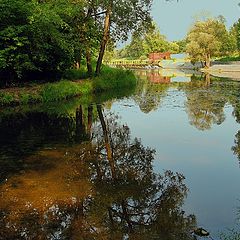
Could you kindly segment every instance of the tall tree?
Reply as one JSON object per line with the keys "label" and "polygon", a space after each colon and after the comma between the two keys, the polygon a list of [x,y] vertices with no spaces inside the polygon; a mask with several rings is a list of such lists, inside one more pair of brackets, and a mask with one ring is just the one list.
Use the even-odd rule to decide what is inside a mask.
{"label": "tall tree", "polygon": [[238,19],[238,21],[234,23],[230,30],[231,44],[232,42],[234,50],[238,51],[239,54],[240,52],[240,19]]}
{"label": "tall tree", "polygon": [[96,1],[99,11],[105,14],[103,21],[102,34],[102,38],[99,51],[96,69],[95,74],[99,75],[101,68],[104,52],[107,44],[110,38],[114,40],[125,40],[128,38],[128,34],[134,30],[139,28],[144,25],[151,23],[150,11],[152,0],[131,0],[127,1],[121,0],[122,1],[112,0],[106,0]]}
{"label": "tall tree", "polygon": [[210,67],[211,58],[215,56],[220,56],[224,55],[230,51],[229,46],[225,43],[229,41],[229,36],[225,26],[221,19],[208,19],[205,21],[197,21],[188,33],[187,38],[188,43],[186,47],[186,51],[194,62],[199,61],[204,62],[204,66],[208,68]]}

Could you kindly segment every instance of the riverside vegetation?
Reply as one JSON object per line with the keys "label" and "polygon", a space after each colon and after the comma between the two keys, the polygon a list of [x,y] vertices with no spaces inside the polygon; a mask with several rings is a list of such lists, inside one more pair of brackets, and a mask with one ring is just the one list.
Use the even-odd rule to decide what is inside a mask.
{"label": "riverside vegetation", "polygon": [[[106,68],[102,65],[104,58],[105,49],[115,45],[118,40],[126,40],[131,31],[142,28],[151,23],[150,12],[152,1],[144,0],[121,2],[113,0],[109,1],[59,0],[40,1],[36,0],[0,0],[0,7],[0,86],[6,89],[0,91],[0,105],[39,102],[45,102],[64,99],[83,94],[117,88],[134,86],[136,80],[133,74],[127,71]],[[89,80],[75,81],[84,78]],[[16,88],[19,84],[24,87]],[[64,79],[65,81],[55,82]],[[67,78],[73,81],[66,81]]]}
{"label": "riverside vegetation", "polygon": [[120,69],[114,69],[104,66],[101,75],[94,78],[94,80],[87,79],[81,80],[77,79],[81,76],[81,72],[76,70],[68,71],[65,76],[72,80],[62,80],[58,82],[42,84],[34,84],[30,86],[26,87],[18,88],[12,88],[0,91],[0,105],[13,105],[33,103],[42,102],[49,102],[63,100],[82,95],[88,95],[94,93],[107,91],[112,89],[127,88],[134,88],[136,85],[136,78],[133,73],[133,72]]}

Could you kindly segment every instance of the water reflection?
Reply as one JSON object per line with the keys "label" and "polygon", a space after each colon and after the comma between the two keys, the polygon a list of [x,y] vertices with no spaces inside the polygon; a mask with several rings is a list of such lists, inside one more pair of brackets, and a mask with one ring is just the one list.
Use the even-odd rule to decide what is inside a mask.
{"label": "water reflection", "polygon": [[[225,105],[228,103],[233,104],[234,110],[233,114],[238,122],[239,108],[239,91],[240,87],[238,83],[230,80],[220,80],[219,78],[213,77],[208,74],[205,75],[200,73],[192,72],[182,72],[179,70],[164,70],[138,71],[137,74],[141,80],[138,86],[136,93],[133,98],[143,112],[148,113],[152,111],[155,111],[160,107],[161,103],[168,94],[169,90],[174,89],[184,92],[186,96],[185,107],[189,120],[190,124],[201,130],[205,130],[210,129],[215,124],[219,125],[224,122],[225,118],[224,109]],[[182,77],[186,80],[180,81],[176,81],[175,77]]]}
{"label": "water reflection", "polygon": [[[86,104],[76,100],[62,104],[44,105],[0,113],[0,215],[0,235],[7,239],[149,239],[193,239],[190,233],[196,224],[196,216],[184,214],[183,207],[188,191],[183,175],[169,171],[159,174],[153,171],[153,163],[155,156],[155,150],[144,146],[140,139],[133,138],[127,125],[122,123],[119,116],[110,112],[114,100],[99,104]],[[187,80],[172,81],[173,75],[159,76],[156,70],[139,74],[141,78],[135,92],[127,103],[133,100],[144,114],[153,118],[163,117],[161,121],[157,118],[157,125],[152,126],[154,133],[157,127],[159,134],[151,136],[151,140],[169,150],[168,162],[175,158],[174,166],[179,164],[191,180],[191,191],[197,193],[200,204],[207,199],[206,192],[212,194],[212,189],[207,190],[209,183],[202,189],[198,188],[206,182],[197,172],[206,174],[211,171],[210,176],[215,176],[219,182],[227,171],[227,167],[214,171],[223,161],[229,163],[229,158],[220,147],[217,151],[212,144],[208,146],[219,154],[208,155],[208,147],[199,144],[208,139],[207,133],[217,125],[223,125],[229,109],[233,109],[232,115],[239,124],[240,120],[239,83],[194,73],[187,73]],[[172,124],[179,121],[183,130],[178,132],[158,126],[174,117],[183,115],[188,118],[189,124],[184,126],[185,118],[174,120]],[[232,151],[240,160],[240,133],[237,131]],[[219,197],[218,186],[225,194],[224,184],[231,186],[226,178],[221,182],[221,186],[214,185],[214,190]],[[196,139],[200,130],[205,132],[207,137]],[[230,150],[236,129],[231,134],[229,147],[224,143]],[[200,154],[196,155],[196,151],[204,152],[204,157]],[[211,212],[210,208],[200,205],[207,211]],[[188,148],[185,154],[181,152],[184,147]],[[218,199],[213,199],[214,204],[219,204]],[[172,154],[173,150],[184,155]],[[211,162],[215,156],[217,164]],[[186,140],[182,145],[183,133]],[[197,180],[191,175],[199,175]],[[159,115],[151,113],[157,113],[163,108]],[[188,139],[195,141],[192,145]],[[232,204],[226,201],[225,206]],[[149,125],[149,121],[141,124]],[[167,164],[162,161],[158,165]],[[191,133],[195,134],[193,139]]]}
{"label": "water reflection", "polygon": [[[196,72],[190,72],[186,70],[182,71],[173,69],[171,70],[157,70],[137,71],[137,75],[141,80],[138,85],[136,92],[133,98],[135,102],[139,107],[141,111],[147,114],[151,112],[155,111],[161,107],[161,103],[165,100],[172,90],[182,92],[186,95],[184,107],[189,120],[189,123],[197,129],[202,131],[209,130],[215,125],[220,125],[226,120],[225,107],[230,104],[233,108],[232,116],[233,115],[237,123],[240,123],[240,97],[239,99],[240,86],[239,82],[233,81],[230,79],[223,79]],[[235,144],[232,148],[233,153],[237,156],[240,162],[240,133],[238,132],[235,137]],[[184,78],[184,80],[178,81],[179,77]]]}
{"label": "water reflection", "polygon": [[[224,96],[224,92],[218,90],[217,88],[218,86],[214,84],[212,86],[211,84],[209,75],[206,75],[205,79],[201,81],[201,88],[198,83],[197,88],[193,86],[185,86],[184,91],[186,95],[186,102],[185,104],[190,124],[194,126],[200,130],[206,130],[211,129],[212,125],[216,124],[219,125],[223,123],[225,119],[224,108],[227,102],[227,98]],[[192,77],[192,81],[194,82],[194,77]]]}
{"label": "water reflection", "polygon": [[[67,116],[42,113],[30,113],[21,117],[19,121],[14,123],[14,118],[2,119],[0,131],[5,132],[5,138],[15,125],[16,129],[14,132],[13,143],[30,140],[34,143],[29,146],[29,150],[25,144],[27,154],[23,154],[14,160],[19,151],[9,151],[1,156],[0,166],[6,178],[0,186],[0,236],[4,236],[4,239],[167,239],[192,239],[191,231],[197,223],[194,215],[187,216],[181,208],[188,191],[182,174],[166,171],[162,174],[158,174],[153,171],[154,149],[143,146],[140,139],[132,138],[129,127],[121,122],[118,116],[110,112],[104,113],[102,105],[79,105],[71,116]],[[11,159],[8,168],[4,168],[7,159]],[[33,132],[35,137],[31,137]]]}

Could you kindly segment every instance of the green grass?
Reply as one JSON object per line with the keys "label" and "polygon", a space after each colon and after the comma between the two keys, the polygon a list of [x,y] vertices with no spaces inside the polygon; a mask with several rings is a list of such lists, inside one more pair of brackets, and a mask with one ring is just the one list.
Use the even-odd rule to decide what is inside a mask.
{"label": "green grass", "polygon": [[43,102],[47,102],[63,100],[71,98],[75,96],[89,94],[93,91],[92,87],[92,83],[89,81],[83,81],[80,83],[65,80],[55,83],[49,83],[44,86],[40,94],[42,96]]}
{"label": "green grass", "polygon": [[[51,102],[64,100],[78,96],[86,96],[95,93],[108,92],[108,90],[115,90],[111,92],[126,91],[135,88],[136,84],[136,79],[133,73],[129,70],[115,69],[108,67],[104,66],[102,70],[101,75],[90,80],[80,80],[78,81],[62,80],[58,82],[38,85],[31,87],[19,88],[19,90],[15,89],[14,91],[8,90],[4,90],[0,91],[0,105],[19,105],[40,102]],[[72,75],[68,75],[68,77],[74,79],[81,75],[81,70],[71,71]]]}
{"label": "green grass", "polygon": [[0,104],[3,105],[10,105],[14,103],[15,102],[15,98],[14,94],[6,92],[6,93],[4,92],[0,92]]}
{"label": "green grass", "polygon": [[216,59],[217,61],[224,62],[239,61],[240,61],[240,56],[225,56],[227,57],[223,57],[219,59]]}
{"label": "green grass", "polygon": [[93,87],[95,92],[101,92],[113,89],[116,89],[133,88],[135,87],[137,83],[136,78],[132,71],[128,70],[116,69],[108,67],[105,66],[102,70],[101,75],[95,78],[93,82]]}

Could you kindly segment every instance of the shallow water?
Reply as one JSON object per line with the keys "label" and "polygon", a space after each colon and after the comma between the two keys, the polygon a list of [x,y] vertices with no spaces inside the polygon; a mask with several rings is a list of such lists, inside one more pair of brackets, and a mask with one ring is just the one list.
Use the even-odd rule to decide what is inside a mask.
{"label": "shallow water", "polygon": [[237,228],[239,202],[240,196],[239,185],[240,133],[239,129],[240,115],[240,101],[239,97],[240,83],[231,80],[199,75],[191,72],[150,70],[146,71],[136,71],[139,81],[135,92],[129,96],[118,98],[110,98],[100,103],[100,97],[93,101],[77,99],[62,103],[1,110],[0,115],[0,215],[0,239],[169,239],[194,239],[191,232],[196,226],[208,229],[214,239],[219,239],[221,233],[228,233],[228,228]]}

